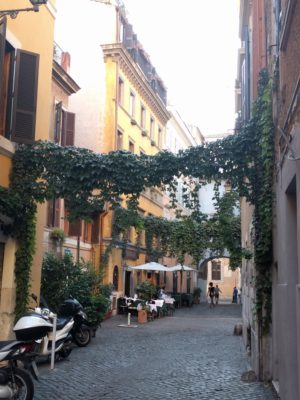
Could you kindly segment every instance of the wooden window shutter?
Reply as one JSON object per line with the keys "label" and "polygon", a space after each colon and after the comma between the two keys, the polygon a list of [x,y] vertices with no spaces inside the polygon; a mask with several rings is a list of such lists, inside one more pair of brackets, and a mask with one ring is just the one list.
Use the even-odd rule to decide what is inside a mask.
{"label": "wooden window shutter", "polygon": [[91,238],[91,242],[97,244],[95,243],[99,243],[99,239],[100,223],[100,214],[98,214],[93,216],[92,233]]}
{"label": "wooden window shutter", "polygon": [[61,137],[61,132],[62,126],[61,128],[62,112],[62,102],[60,102],[55,105],[55,125],[54,142],[56,143],[60,143]]}
{"label": "wooden window shutter", "polygon": [[69,228],[68,235],[71,236],[77,236],[75,237],[81,236],[81,224],[82,226],[81,220],[74,220],[76,221],[69,222]]}
{"label": "wooden window shutter", "polygon": [[5,17],[0,20],[0,100],[2,97],[2,90],[3,80],[2,82],[3,76],[4,58],[5,54],[5,50],[6,34],[6,17]]}
{"label": "wooden window shutter", "polygon": [[55,206],[54,211],[54,226],[56,227],[60,227],[60,206],[61,202],[60,199],[55,199],[54,206]]}
{"label": "wooden window shutter", "polygon": [[54,204],[55,200],[49,200],[48,203],[48,208],[47,225],[49,227],[53,227],[54,211]]}
{"label": "wooden window shutter", "polygon": [[48,203],[48,211],[47,226],[52,227],[59,227],[60,225],[60,199],[55,199],[53,200],[49,200]]}
{"label": "wooden window shutter", "polygon": [[74,146],[75,125],[75,113],[65,112],[63,114],[62,140],[61,143],[64,146]]}
{"label": "wooden window shutter", "polygon": [[39,57],[40,55],[21,50],[17,50],[15,85],[12,132],[11,140],[20,143],[32,143],[35,138],[36,108],[37,98],[38,73]]}

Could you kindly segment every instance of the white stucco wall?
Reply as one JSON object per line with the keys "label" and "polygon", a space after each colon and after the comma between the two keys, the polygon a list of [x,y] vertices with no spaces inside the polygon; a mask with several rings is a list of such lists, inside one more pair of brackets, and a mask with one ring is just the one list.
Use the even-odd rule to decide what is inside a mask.
{"label": "white stucco wall", "polygon": [[101,141],[104,122],[105,88],[105,67],[101,44],[115,43],[116,31],[116,12],[114,6],[90,0],[57,0],[57,16],[55,28],[55,41],[64,51],[70,53],[71,57],[70,74],[82,89],[78,93],[71,96],[69,102],[69,111],[76,113],[75,140],[75,146],[84,147],[99,153],[101,149]]}

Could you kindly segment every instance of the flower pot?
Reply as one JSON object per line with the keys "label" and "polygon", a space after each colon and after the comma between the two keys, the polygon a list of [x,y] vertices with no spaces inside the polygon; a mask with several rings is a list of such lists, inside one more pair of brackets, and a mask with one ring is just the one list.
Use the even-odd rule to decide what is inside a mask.
{"label": "flower pot", "polygon": [[145,310],[138,310],[138,323],[141,323],[142,324],[147,322],[147,311]]}

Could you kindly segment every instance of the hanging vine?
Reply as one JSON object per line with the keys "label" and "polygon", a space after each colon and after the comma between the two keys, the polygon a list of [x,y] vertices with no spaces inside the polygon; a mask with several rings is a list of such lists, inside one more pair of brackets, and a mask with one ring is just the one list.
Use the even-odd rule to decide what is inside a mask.
{"label": "hanging vine", "polygon": [[[24,311],[27,304],[30,270],[35,245],[34,238],[36,204],[55,198],[63,198],[69,211],[69,219],[89,219],[94,212],[100,212],[107,201],[116,209],[122,196],[126,199],[129,211],[137,208],[139,195],[146,187],[167,186],[175,191],[176,186],[174,177],[184,177],[195,190],[185,194],[187,203],[195,212],[193,217],[174,222],[173,229],[169,223],[149,218],[142,222],[133,211],[131,216],[122,216],[120,211],[115,211],[114,240],[122,234],[126,242],[126,231],[129,225],[142,229],[143,223],[147,233],[147,249],[154,258],[166,252],[166,237],[170,240],[168,252],[176,254],[180,260],[187,251],[197,260],[201,255],[201,249],[214,234],[216,247],[225,246],[230,249],[234,265],[238,264],[243,251],[238,244],[238,223],[229,224],[223,211],[215,220],[206,221],[201,220],[196,193],[201,182],[229,180],[233,191],[244,197],[255,206],[254,222],[255,232],[255,263],[257,271],[256,284],[256,303],[258,318],[263,319],[265,328],[270,324],[271,292],[270,268],[272,253],[272,184],[273,150],[271,100],[271,86],[267,75],[264,71],[261,76],[258,98],[254,106],[252,119],[239,133],[214,142],[180,151],[177,155],[163,151],[154,156],[143,155],[139,156],[125,151],[118,151],[105,154],[96,154],[86,149],[71,147],[61,147],[53,143],[39,141],[31,145],[21,145],[14,154],[10,189],[0,188],[0,213],[11,219],[2,221],[7,233],[15,236],[18,242],[18,251],[16,257],[17,313]],[[198,247],[194,249],[187,246],[181,235],[184,231],[186,237],[198,243]],[[218,235],[227,238],[226,244],[216,239]],[[156,255],[153,249],[154,237],[156,242]]]}

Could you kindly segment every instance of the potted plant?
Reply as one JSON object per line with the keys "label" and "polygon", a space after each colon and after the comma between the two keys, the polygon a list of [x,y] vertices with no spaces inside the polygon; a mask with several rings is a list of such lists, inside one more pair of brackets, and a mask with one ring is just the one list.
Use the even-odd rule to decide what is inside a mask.
{"label": "potted plant", "polygon": [[147,321],[147,307],[145,303],[143,302],[144,303],[140,303],[140,306],[138,310],[138,323],[146,323]]}
{"label": "potted plant", "polygon": [[63,244],[65,240],[65,235],[63,230],[58,228],[54,228],[50,233],[49,236],[51,241],[58,245]]}
{"label": "potted plant", "polygon": [[145,281],[136,286],[136,291],[138,295],[139,299],[143,300],[145,302],[149,301],[154,297],[152,296],[156,293],[156,289],[154,285],[149,282]]}
{"label": "potted plant", "polygon": [[200,304],[200,300],[201,292],[202,292],[201,288],[197,287],[195,287],[193,292],[194,304]]}
{"label": "potted plant", "polygon": [[50,232],[49,237],[52,243],[52,250],[54,253],[58,253],[59,256],[62,257],[62,251],[63,245],[65,241],[65,235],[63,230],[59,228],[55,228]]}

